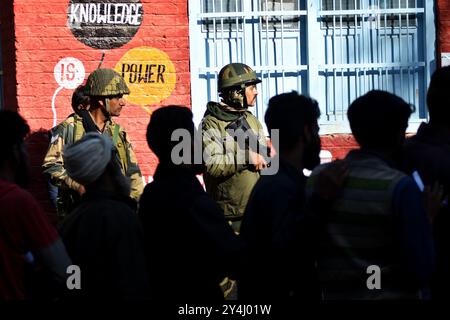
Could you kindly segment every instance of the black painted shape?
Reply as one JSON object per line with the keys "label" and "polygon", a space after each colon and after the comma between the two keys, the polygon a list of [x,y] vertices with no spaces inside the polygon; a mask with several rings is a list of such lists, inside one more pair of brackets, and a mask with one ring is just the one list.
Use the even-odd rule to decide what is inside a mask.
{"label": "black painted shape", "polygon": [[68,26],[75,37],[87,46],[98,49],[111,49],[120,47],[131,41],[134,36],[138,31],[143,19],[143,7],[140,0],[70,0],[67,15]]}

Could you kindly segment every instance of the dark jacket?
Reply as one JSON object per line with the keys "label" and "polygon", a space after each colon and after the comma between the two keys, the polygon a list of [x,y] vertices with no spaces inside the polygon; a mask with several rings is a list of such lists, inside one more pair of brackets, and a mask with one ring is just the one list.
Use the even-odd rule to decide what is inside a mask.
{"label": "dark jacket", "polygon": [[275,175],[262,176],[256,185],[250,197],[241,226],[241,237],[248,243],[251,254],[249,255],[250,261],[238,283],[239,297],[243,299],[258,299],[315,298],[318,291],[314,278],[313,257],[309,247],[310,240],[305,232],[308,228],[304,205],[305,201],[305,176],[295,168],[286,162],[280,161],[280,168]]}
{"label": "dark jacket", "polygon": [[86,299],[107,299],[111,300],[122,299],[138,299],[148,297],[148,285],[143,244],[143,237],[142,228],[135,209],[135,202],[130,198],[107,193],[100,193],[88,191],[83,197],[79,205],[63,222],[60,228],[60,233],[69,254],[74,264],[79,266],[81,270],[81,290],[72,290],[75,297]]}
{"label": "dark jacket", "polygon": [[207,195],[193,172],[179,167],[166,167],[159,165],[155,173],[153,182],[146,186],[140,201],[139,215],[144,226],[146,251],[148,262],[152,294],[152,298],[182,302],[191,301],[215,301],[223,299],[222,291],[219,286],[224,277],[231,275],[238,267],[241,245],[240,241],[225,220],[222,212],[215,202]]}
{"label": "dark jacket", "polygon": [[[404,157],[405,165],[405,171],[410,174],[417,170],[425,185],[432,186],[437,181],[444,186],[445,194],[449,196],[450,190],[450,134],[446,132],[433,127],[426,123],[422,123],[416,135],[406,141]],[[433,299],[440,298],[450,298],[450,292],[447,290],[450,285],[450,252],[450,210],[448,205],[443,207],[435,219],[433,224],[436,254],[436,271],[433,277],[432,290],[432,295]]]}

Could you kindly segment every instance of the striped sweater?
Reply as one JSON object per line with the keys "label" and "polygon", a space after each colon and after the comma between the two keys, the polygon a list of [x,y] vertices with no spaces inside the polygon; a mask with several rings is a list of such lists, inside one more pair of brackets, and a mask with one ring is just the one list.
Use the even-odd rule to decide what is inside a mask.
{"label": "striped sweater", "polygon": [[[410,288],[402,282],[402,262],[400,258],[398,241],[400,228],[398,216],[394,209],[393,202],[395,188],[406,175],[399,171],[392,168],[381,158],[355,149],[345,158],[349,165],[350,172],[342,191],[329,212],[320,214],[326,214],[325,224],[321,226],[318,236],[319,249],[317,260],[318,273],[324,299],[378,299],[415,298],[417,290]],[[373,273],[368,273],[367,268],[372,265],[378,266],[380,270],[381,289],[369,290],[366,282]],[[307,194],[311,195],[317,174],[327,166],[318,167],[313,173],[307,184]]]}

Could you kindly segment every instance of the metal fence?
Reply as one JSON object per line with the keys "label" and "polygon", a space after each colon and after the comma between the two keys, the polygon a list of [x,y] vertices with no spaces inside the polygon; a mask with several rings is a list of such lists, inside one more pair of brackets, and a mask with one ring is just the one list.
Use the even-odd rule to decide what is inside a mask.
{"label": "metal fence", "polygon": [[243,62],[255,69],[263,81],[259,88],[259,95],[254,113],[262,120],[269,98],[276,94],[293,90],[310,95],[318,100],[322,110],[321,133],[349,132],[346,111],[350,103],[357,97],[372,89],[381,89],[395,93],[416,106],[417,111],[411,119],[410,130],[413,131],[417,123],[426,118],[425,95],[430,73],[434,70],[435,48],[434,14],[432,1],[418,0],[222,0],[189,0],[192,102],[195,122],[199,122],[204,112],[207,101],[218,99],[216,81],[218,72],[222,66],[230,62]]}

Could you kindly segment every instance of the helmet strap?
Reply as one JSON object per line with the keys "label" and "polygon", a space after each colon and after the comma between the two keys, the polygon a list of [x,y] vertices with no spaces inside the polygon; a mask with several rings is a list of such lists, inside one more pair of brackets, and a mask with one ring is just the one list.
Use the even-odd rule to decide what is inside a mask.
{"label": "helmet strap", "polygon": [[247,87],[245,83],[244,83],[242,84],[241,85],[241,89],[242,89],[241,93],[243,97],[243,107],[244,109],[248,109],[249,106],[247,101],[246,94],[246,87]]}
{"label": "helmet strap", "polygon": [[222,99],[224,103],[236,110],[240,110],[241,111],[246,110],[245,88],[245,85],[243,89],[238,87],[237,88],[227,92],[223,95]]}
{"label": "helmet strap", "polygon": [[244,87],[243,92],[243,105],[244,109],[248,109],[249,106],[247,101],[245,89]]}
{"label": "helmet strap", "polygon": [[110,107],[110,99],[107,97],[105,97],[104,100],[105,109],[107,114],[107,118],[110,118],[111,114]]}

